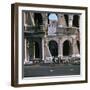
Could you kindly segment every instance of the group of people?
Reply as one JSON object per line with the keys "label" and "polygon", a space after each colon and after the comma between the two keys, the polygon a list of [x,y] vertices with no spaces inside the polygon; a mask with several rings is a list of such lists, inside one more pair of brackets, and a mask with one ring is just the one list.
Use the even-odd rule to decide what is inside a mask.
{"label": "group of people", "polygon": [[58,64],[61,63],[62,59],[61,61],[61,57],[57,57],[53,56],[52,60],[54,64]]}
{"label": "group of people", "polygon": [[67,63],[77,63],[75,62],[80,63],[80,57],[69,57],[62,59],[61,57],[57,57],[53,56],[52,60],[53,64],[57,64],[64,63],[62,64]]}

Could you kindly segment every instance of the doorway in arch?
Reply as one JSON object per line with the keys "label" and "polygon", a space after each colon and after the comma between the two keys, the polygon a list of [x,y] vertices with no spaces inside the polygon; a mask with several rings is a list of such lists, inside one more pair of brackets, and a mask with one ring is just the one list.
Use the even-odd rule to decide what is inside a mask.
{"label": "doorway in arch", "polygon": [[68,56],[72,54],[72,49],[71,42],[69,40],[65,40],[67,41],[64,41],[63,46],[63,56]]}
{"label": "doorway in arch", "polygon": [[49,49],[51,53],[51,55],[55,57],[56,56],[58,56],[58,45],[56,41],[52,40],[50,41],[49,42]]}
{"label": "doorway in arch", "polygon": [[40,58],[40,47],[38,42],[35,42],[35,58]]}

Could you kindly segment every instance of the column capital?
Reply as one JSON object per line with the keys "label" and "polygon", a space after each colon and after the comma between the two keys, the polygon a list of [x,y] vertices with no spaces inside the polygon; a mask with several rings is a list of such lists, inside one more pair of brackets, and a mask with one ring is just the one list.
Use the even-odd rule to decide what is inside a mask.
{"label": "column capital", "polygon": [[72,14],[67,15],[69,16],[69,20],[73,20],[73,16],[75,15]]}
{"label": "column capital", "polygon": [[72,39],[76,39],[76,35],[74,35],[73,34]]}

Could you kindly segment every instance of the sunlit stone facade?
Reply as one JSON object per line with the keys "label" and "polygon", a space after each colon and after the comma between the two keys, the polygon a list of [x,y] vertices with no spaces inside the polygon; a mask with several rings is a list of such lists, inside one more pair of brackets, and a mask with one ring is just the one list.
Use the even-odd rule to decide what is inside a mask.
{"label": "sunlit stone facade", "polygon": [[52,13],[45,12],[47,13],[41,12],[36,12],[24,11],[23,14],[23,20],[24,40],[23,45],[24,43],[24,55],[25,61],[24,59],[24,64],[26,64],[43,61],[45,63],[50,63],[52,62],[52,58],[55,57],[61,58],[61,59],[69,57],[79,57],[80,55],[80,46],[79,23],[80,17],[77,13],[77,15],[73,14],[61,14],[55,13],[55,14],[57,18],[58,19],[54,19],[50,20],[49,17]]}

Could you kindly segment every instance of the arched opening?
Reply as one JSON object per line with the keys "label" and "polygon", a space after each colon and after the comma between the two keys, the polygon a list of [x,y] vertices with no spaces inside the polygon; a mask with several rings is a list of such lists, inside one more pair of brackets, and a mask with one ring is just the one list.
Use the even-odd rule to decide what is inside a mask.
{"label": "arched opening", "polygon": [[67,41],[64,41],[63,46],[63,56],[68,56],[72,54],[71,50],[72,52],[72,49],[71,44],[69,40],[65,40]]}
{"label": "arched opening", "polygon": [[77,45],[79,53],[80,53],[80,43],[77,39]]}
{"label": "arched opening", "polygon": [[40,58],[40,47],[38,42],[35,42],[35,58]]}
{"label": "arched opening", "polygon": [[43,22],[42,15],[39,13],[35,13],[34,16],[35,25],[39,28],[41,27],[39,26],[43,24]]}
{"label": "arched opening", "polygon": [[55,57],[56,56],[58,56],[58,45],[56,41],[52,40],[49,42],[49,49],[51,53],[51,55]]}
{"label": "arched opening", "polygon": [[74,15],[73,20],[73,26],[78,27],[79,27],[79,16],[78,15]]}
{"label": "arched opening", "polygon": [[64,15],[66,21],[67,27],[68,25],[68,16],[69,15],[65,14]]}

